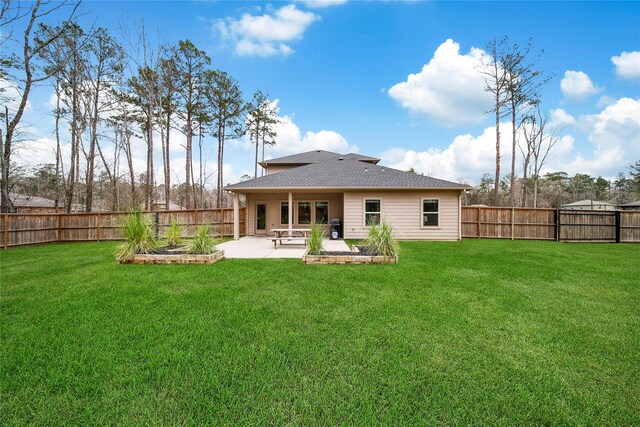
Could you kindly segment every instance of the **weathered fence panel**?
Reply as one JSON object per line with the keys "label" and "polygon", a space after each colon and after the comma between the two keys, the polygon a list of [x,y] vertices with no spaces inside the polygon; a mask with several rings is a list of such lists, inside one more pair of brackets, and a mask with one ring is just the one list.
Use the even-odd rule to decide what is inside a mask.
{"label": "weathered fence panel", "polygon": [[[128,213],[124,212],[97,212],[95,213],[55,213],[37,214],[33,213],[13,214],[3,214],[0,223],[0,233],[3,248],[25,245],[58,242],[122,240],[122,230],[122,224]],[[183,227],[183,235],[188,236],[193,235],[198,225],[205,224],[210,226],[213,235],[226,236],[233,236],[233,209],[208,209],[204,210],[186,210],[149,212],[145,213],[156,228],[159,237],[164,237],[167,229],[174,220]],[[240,234],[246,234],[246,208],[240,208]]]}
{"label": "weathered fence panel", "polygon": [[463,207],[461,212],[462,232],[462,238],[480,238],[526,240],[556,240],[566,242],[640,242],[640,211],[589,211],[522,208],[483,207]]}
{"label": "weathered fence panel", "polygon": [[620,242],[626,243],[635,242],[640,242],[640,211],[620,211]]}
{"label": "weathered fence panel", "polygon": [[616,242],[616,217],[617,213],[614,211],[592,211],[570,210],[560,210],[558,214],[559,222],[558,241],[575,242],[585,241],[596,242]]}
{"label": "weathered fence panel", "polygon": [[462,207],[462,238],[483,238],[528,240],[556,240],[555,223],[555,209],[506,208],[484,207]]}

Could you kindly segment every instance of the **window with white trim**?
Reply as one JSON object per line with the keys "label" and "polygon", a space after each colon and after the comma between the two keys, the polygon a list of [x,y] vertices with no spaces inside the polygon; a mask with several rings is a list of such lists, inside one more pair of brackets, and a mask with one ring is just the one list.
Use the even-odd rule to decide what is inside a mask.
{"label": "window with white trim", "polygon": [[439,224],[439,199],[422,199],[422,227],[437,227]]}
{"label": "window with white trim", "polygon": [[365,199],[364,206],[364,222],[365,226],[370,226],[374,224],[381,224],[381,199]]}

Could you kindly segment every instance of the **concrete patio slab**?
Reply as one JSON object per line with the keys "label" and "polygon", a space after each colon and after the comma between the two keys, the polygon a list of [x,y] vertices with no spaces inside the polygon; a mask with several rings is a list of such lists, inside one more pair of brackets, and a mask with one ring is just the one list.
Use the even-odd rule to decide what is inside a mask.
{"label": "concrete patio slab", "polygon": [[[254,258],[302,258],[306,252],[306,248],[304,244],[284,244],[274,249],[273,242],[267,237],[245,236],[238,240],[234,240],[223,243],[217,245],[217,248],[225,251],[225,258],[243,258],[247,259]],[[324,244],[325,250],[330,251],[350,251],[344,240],[333,240],[325,239]]]}

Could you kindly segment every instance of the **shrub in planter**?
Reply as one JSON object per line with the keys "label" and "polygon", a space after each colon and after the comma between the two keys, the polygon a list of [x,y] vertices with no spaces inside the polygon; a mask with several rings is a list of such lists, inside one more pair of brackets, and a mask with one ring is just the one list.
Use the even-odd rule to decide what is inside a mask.
{"label": "shrub in planter", "polygon": [[320,225],[315,224],[311,227],[311,231],[307,239],[308,250],[308,254],[315,255],[320,255],[324,250],[324,241],[326,234],[324,230]]}
{"label": "shrub in planter", "polygon": [[382,225],[372,224],[369,229],[369,233],[366,242],[367,247],[372,251],[377,253],[383,256],[387,259],[398,255],[399,249],[398,243],[396,241],[392,226],[385,220]]}
{"label": "shrub in planter", "polygon": [[125,238],[125,242],[119,246],[116,252],[116,257],[118,261],[124,261],[137,254],[146,254],[157,248],[157,244],[153,228],[149,219],[140,211],[134,211],[129,214],[124,221],[122,226]]}
{"label": "shrub in planter", "polygon": [[183,237],[183,230],[181,225],[174,219],[171,223],[166,233],[167,245],[170,246],[175,246],[181,244],[183,240],[182,235]]}
{"label": "shrub in planter", "polygon": [[197,228],[194,238],[189,246],[188,252],[192,254],[212,254],[217,250],[214,243],[214,239],[210,235],[210,231],[208,225],[202,225]]}

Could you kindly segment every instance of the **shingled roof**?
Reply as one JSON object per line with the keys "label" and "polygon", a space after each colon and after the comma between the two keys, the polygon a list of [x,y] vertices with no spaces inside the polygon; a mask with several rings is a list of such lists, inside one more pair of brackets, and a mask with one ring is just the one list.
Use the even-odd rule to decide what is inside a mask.
{"label": "shingled roof", "polygon": [[342,157],[346,159],[354,159],[374,163],[378,163],[379,159],[354,153],[344,154],[346,155],[323,150],[315,150],[307,152],[278,158],[265,160],[258,163],[264,167],[268,165],[302,165],[325,161],[330,159]]}
{"label": "shingled roof", "polygon": [[466,185],[402,171],[358,160],[345,155],[297,167],[258,178],[226,186],[224,189],[230,191],[266,189],[282,190],[299,189],[461,189],[471,188]]}

